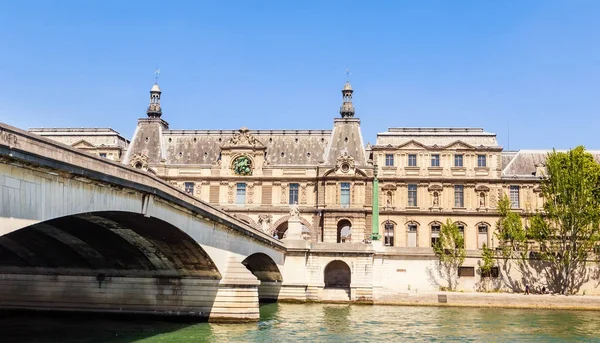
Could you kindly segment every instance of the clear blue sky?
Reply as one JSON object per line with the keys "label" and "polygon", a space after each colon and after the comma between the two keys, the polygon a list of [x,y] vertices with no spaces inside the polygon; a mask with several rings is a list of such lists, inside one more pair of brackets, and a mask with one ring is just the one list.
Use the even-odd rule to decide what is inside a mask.
{"label": "clear blue sky", "polygon": [[163,91],[163,117],[173,129],[236,129],[244,125],[252,129],[330,129],[338,113],[346,68],[350,68],[357,112],[362,121],[364,140],[374,142],[376,133],[391,127],[474,126],[498,133],[499,143],[507,148],[510,124],[510,149],[570,148],[583,143],[588,149],[600,148],[598,133],[600,126],[600,0],[428,1],[114,1],[63,1],[0,0],[0,121],[19,127],[111,127],[131,138],[139,117],[144,117],[157,63],[161,71],[160,84]]}

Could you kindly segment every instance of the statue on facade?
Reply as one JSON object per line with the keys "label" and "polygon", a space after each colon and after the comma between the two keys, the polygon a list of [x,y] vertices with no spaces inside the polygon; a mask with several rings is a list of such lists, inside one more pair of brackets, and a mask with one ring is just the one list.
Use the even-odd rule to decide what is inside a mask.
{"label": "statue on facade", "polygon": [[479,206],[483,208],[484,206],[485,208],[485,193],[481,192],[480,195],[480,199]]}
{"label": "statue on facade", "polygon": [[434,192],[433,195],[433,207],[439,207],[439,194],[436,192]]}
{"label": "statue on facade", "polygon": [[297,202],[294,202],[294,204],[290,206],[290,218],[299,218],[300,213],[299,211]]}
{"label": "statue on facade", "polygon": [[272,215],[270,214],[260,214],[258,220],[259,224],[261,224],[263,232],[268,233],[270,228],[270,226],[272,219]]}

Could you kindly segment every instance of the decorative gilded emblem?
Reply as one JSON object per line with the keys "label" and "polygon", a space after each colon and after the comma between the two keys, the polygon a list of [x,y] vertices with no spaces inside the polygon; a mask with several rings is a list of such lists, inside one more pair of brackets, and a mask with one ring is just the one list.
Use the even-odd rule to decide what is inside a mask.
{"label": "decorative gilded emblem", "polygon": [[240,156],[235,159],[233,163],[233,170],[236,175],[247,176],[252,175],[252,161],[246,156]]}

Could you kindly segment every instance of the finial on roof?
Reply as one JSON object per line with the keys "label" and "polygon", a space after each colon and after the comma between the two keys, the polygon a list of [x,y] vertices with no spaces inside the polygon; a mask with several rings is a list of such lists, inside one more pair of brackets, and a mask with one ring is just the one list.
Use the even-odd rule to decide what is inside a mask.
{"label": "finial on roof", "polygon": [[158,84],[158,80],[160,72],[158,68],[155,71],[155,83],[152,87],[150,91],[150,101],[149,105],[147,109],[147,113],[148,117],[153,118],[160,118],[162,114],[162,110],[160,104],[161,90]]}
{"label": "finial on roof", "polygon": [[343,103],[340,109],[340,113],[343,118],[347,118],[354,117],[355,110],[352,101],[352,96],[353,90],[351,84],[350,86],[349,77],[350,73],[349,69],[346,69],[346,82],[342,90],[343,98]]}

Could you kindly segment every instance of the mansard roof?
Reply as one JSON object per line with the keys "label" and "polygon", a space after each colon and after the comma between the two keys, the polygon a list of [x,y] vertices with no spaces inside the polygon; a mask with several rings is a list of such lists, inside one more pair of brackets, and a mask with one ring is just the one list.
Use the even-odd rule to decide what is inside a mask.
{"label": "mansard roof", "polygon": [[486,132],[481,128],[389,128],[387,132],[377,133],[376,146],[384,146],[388,145],[397,146],[401,146],[411,141],[417,142],[425,146],[433,147],[436,146],[441,148],[450,146],[455,143],[460,142],[468,146],[475,147],[500,148],[497,141],[495,133]]}
{"label": "mansard roof", "polygon": [[[511,151],[502,154],[503,169],[502,174],[503,177],[535,177],[536,166],[545,164],[548,153],[552,152],[552,150],[521,150],[517,152]],[[596,161],[600,163],[600,151],[586,151],[593,155]],[[566,152],[569,150],[556,150],[562,152]]]}
{"label": "mansard roof", "polygon": [[[256,146],[265,150],[267,163],[273,165],[317,165],[323,162],[325,150],[331,139],[332,130],[247,130],[248,133],[256,139]],[[167,164],[211,164],[218,160],[222,147],[231,147],[231,140],[241,130],[164,130],[162,142],[165,146],[165,158]]]}

